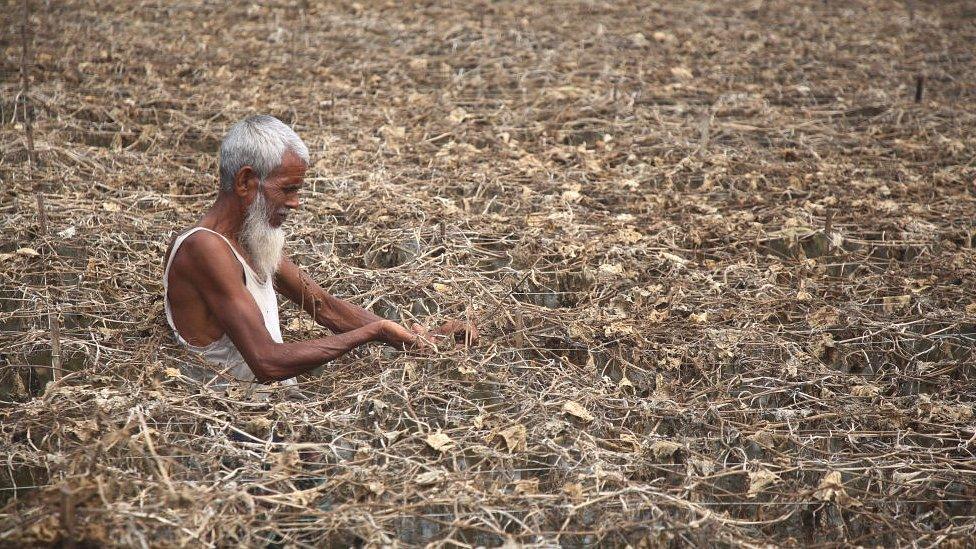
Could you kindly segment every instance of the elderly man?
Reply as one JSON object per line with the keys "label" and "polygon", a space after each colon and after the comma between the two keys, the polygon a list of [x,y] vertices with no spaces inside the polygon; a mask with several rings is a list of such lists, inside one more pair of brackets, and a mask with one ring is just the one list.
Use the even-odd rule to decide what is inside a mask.
{"label": "elderly man", "polygon": [[[283,380],[294,385],[294,377],[324,364],[361,345],[375,341],[401,348],[427,346],[430,337],[450,335],[476,329],[451,321],[432,333],[415,324],[411,330],[329,294],[283,254],[284,236],[282,226],[290,212],[299,207],[303,178],[310,161],[307,147],[291,128],[272,116],[261,115],[248,117],[232,127],[220,146],[220,186],[216,201],[195,226],[175,238],[167,251],[164,273],[164,302],[168,322],[179,342],[239,380],[266,383]],[[300,306],[335,335],[314,340],[282,343],[275,290]]]}

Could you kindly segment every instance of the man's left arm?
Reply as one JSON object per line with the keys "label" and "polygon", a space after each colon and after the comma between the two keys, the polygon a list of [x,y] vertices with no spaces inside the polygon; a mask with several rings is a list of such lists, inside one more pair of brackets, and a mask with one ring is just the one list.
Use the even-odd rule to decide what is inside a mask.
{"label": "man's left arm", "polygon": [[[311,315],[317,323],[337,333],[345,333],[384,319],[361,307],[330,295],[296,265],[291,259],[286,257],[281,262],[275,278],[276,289]],[[435,337],[466,336],[470,342],[475,343],[478,339],[478,330],[474,323],[466,323],[450,320],[434,330],[428,330],[416,323],[410,328],[424,339]],[[387,341],[389,345],[399,346],[419,343],[417,341]]]}
{"label": "man's left arm", "polygon": [[317,323],[337,333],[344,333],[384,319],[363,308],[330,295],[305,273],[290,259],[286,257],[281,262],[275,277],[275,288],[290,300],[299,305],[314,318]]}

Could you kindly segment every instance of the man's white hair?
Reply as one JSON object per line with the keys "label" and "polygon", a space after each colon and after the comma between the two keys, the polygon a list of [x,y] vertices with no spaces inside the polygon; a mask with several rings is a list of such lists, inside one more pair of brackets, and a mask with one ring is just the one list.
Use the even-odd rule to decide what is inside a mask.
{"label": "man's white hair", "polygon": [[233,187],[234,178],[238,171],[245,166],[251,166],[255,171],[262,182],[269,176],[271,172],[280,166],[286,150],[298,155],[307,166],[309,162],[308,148],[297,134],[287,125],[271,115],[254,115],[243,119],[231,127],[221,143],[219,158],[220,191],[230,191]]}

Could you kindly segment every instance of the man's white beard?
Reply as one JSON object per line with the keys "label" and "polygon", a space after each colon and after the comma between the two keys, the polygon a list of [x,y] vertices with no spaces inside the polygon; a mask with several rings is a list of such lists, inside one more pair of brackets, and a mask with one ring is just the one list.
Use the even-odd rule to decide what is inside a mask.
{"label": "man's white beard", "polygon": [[268,223],[272,213],[269,208],[262,189],[259,189],[255,199],[247,210],[241,233],[242,244],[249,254],[256,272],[263,281],[269,279],[276,271],[282,257],[285,238],[284,230],[280,227],[274,228]]}

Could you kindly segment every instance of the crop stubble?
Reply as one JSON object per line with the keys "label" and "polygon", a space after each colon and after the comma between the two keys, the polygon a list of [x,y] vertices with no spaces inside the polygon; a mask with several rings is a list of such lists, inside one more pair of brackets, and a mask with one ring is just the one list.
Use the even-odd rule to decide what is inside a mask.
{"label": "crop stubble", "polygon": [[[683,544],[963,544],[974,535],[973,302],[974,15],[965,2],[680,2],[657,6],[596,2],[426,4],[372,3],[242,5],[72,2],[32,4],[29,108],[39,165],[28,169],[22,116],[18,12],[4,14],[0,142],[3,152],[0,330],[2,543],[73,539],[103,544],[368,543]],[[218,142],[229,124],[252,112],[268,112],[295,126],[314,156],[301,213],[290,221],[290,251],[325,287],[393,319],[474,317],[484,332],[480,347],[449,346],[433,357],[363,349],[300,379],[306,398],[256,403],[239,394],[219,396],[198,382],[201,366],[174,345],[161,312],[161,259],[167,243],[213,200]],[[284,305],[282,323],[288,339],[325,334]],[[59,318],[62,377],[51,385],[51,308]],[[43,189],[48,233],[40,235],[34,187]],[[915,102],[917,75],[925,75],[921,101]]]}

